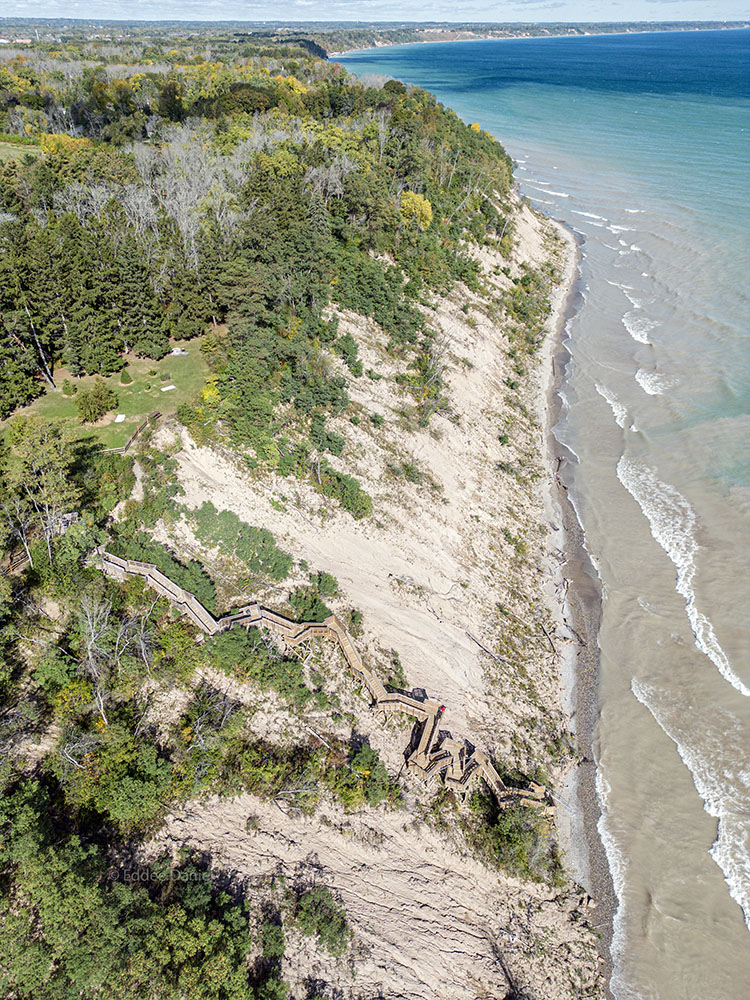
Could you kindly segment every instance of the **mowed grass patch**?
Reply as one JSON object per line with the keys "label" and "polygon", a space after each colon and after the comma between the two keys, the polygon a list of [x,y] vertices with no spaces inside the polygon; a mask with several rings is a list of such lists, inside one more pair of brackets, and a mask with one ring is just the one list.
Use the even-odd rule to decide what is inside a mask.
{"label": "mowed grass patch", "polygon": [[2,141],[0,141],[0,162],[4,163],[10,160],[17,159],[21,159],[26,152],[35,157],[43,155],[41,148],[37,146],[24,144],[18,144]]}
{"label": "mowed grass patch", "polygon": [[[57,368],[54,373],[57,391],[49,390],[31,404],[16,411],[20,415],[38,414],[46,419],[60,419],[70,423],[72,427],[84,429],[108,448],[123,447],[139,424],[151,413],[173,414],[181,403],[191,400],[200,392],[209,369],[200,349],[199,338],[189,341],[175,342],[171,345],[188,351],[187,355],[168,355],[159,362],[149,359],[136,359],[123,369],[133,380],[128,384],[121,384],[122,371],[103,379],[119,396],[117,408],[94,424],[83,424],[77,411],[75,395],[67,396],[62,393],[63,381],[67,378],[80,390],[92,387],[96,376],[84,376],[76,380],[63,368]],[[119,414],[126,416],[124,421],[116,423],[115,418]],[[164,392],[160,390],[174,384],[174,389]]]}

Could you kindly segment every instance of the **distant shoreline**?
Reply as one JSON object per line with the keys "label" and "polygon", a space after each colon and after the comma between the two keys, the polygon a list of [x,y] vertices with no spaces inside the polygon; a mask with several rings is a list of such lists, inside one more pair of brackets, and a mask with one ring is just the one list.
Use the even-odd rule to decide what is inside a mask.
{"label": "distant shoreline", "polygon": [[327,61],[334,61],[339,58],[377,51],[381,49],[431,44],[463,42],[478,42],[494,40],[526,40],[559,39],[593,37],[620,37],[632,35],[659,34],[681,34],[689,32],[747,30],[750,26],[749,22],[728,22],[723,27],[712,23],[702,27],[691,24],[681,28],[676,27],[644,29],[639,26],[638,30],[605,32],[589,31],[573,31],[559,34],[529,33],[500,34],[492,33],[459,37],[433,38],[424,38],[401,42],[388,41],[363,47],[327,53]]}

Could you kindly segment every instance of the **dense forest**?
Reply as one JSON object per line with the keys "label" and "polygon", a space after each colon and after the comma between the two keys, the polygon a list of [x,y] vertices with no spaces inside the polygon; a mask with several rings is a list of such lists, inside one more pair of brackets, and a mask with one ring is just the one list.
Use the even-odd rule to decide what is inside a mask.
{"label": "dense forest", "polygon": [[[288,995],[279,970],[287,934],[302,934],[334,958],[345,953],[351,934],[344,910],[327,888],[302,881],[245,893],[197,854],[144,856],[142,848],[172,807],[204,794],[278,796],[309,814],[326,795],[343,808],[400,808],[402,789],[367,742],[352,740],[355,721],[341,705],[324,662],[287,656],[255,629],[206,639],[139,583],[108,582],[93,565],[94,546],[153,563],[213,610],[227,610],[240,592],[285,594],[284,611],[305,622],[336,611],[356,635],[361,619],[330,574],[293,560],[271,534],[207,503],[189,515],[196,542],[241,567],[234,586],[158,541],[154,528],[173,514],[179,491],[173,453],[145,424],[133,450],[103,447],[108,417],[132,398],[134,426],[166,399],[172,352],[187,353],[200,381],[175,404],[174,418],[199,441],[234,449],[250,471],[299,478],[356,520],[373,515],[372,497],[334,462],[346,445],[329,421],[350,411],[349,382],[382,377],[363,365],[356,337],[339,329],[339,314],[370,318],[382,332],[415,426],[425,425],[446,403],[436,342],[424,307],[457,284],[479,288],[476,246],[509,252],[511,163],[503,148],[477,124],[467,125],[426,92],[391,80],[365,85],[323,58],[320,38],[208,30],[194,34],[128,29],[117,39],[67,27],[54,38],[0,50],[0,541],[0,789],[0,993],[12,998],[158,998],[162,1000],[274,1000]],[[477,794],[459,820],[467,844],[490,863],[558,885],[562,868],[538,821],[519,810],[499,814],[490,796]],[[292,718],[313,707],[332,721],[328,736],[279,747],[248,729],[253,709],[231,693],[227,681],[250,684]],[[519,351],[534,351],[546,310],[544,277],[531,270],[514,280],[504,308],[518,324]],[[184,691],[174,722],[159,724],[159,691]],[[395,652],[386,681],[404,684]]]}
{"label": "dense forest", "polygon": [[[415,384],[429,366],[430,336],[414,304],[430,289],[444,289],[457,279],[472,283],[474,266],[461,241],[502,237],[506,218],[496,207],[511,181],[509,159],[490,136],[463,123],[426,93],[394,82],[368,88],[299,47],[282,46],[276,57],[252,55],[254,45],[236,43],[236,61],[206,60],[192,50],[145,48],[129,66],[109,55],[97,65],[78,44],[10,59],[0,69],[7,145],[19,154],[6,157],[0,172],[2,270],[2,417],[56,385],[60,366],[68,377],[121,370],[129,355],[162,359],[172,338],[188,339],[214,330],[202,349],[211,355],[212,382],[195,416],[202,422],[221,417],[237,439],[251,443],[261,460],[299,462],[301,454],[279,444],[285,424],[306,425],[321,438],[326,413],[347,403],[340,381],[325,374],[320,352],[335,351],[357,372],[356,346],[324,318],[329,302],[374,318],[388,333],[394,350],[413,360]],[[280,402],[290,407],[284,424],[270,418]]]}

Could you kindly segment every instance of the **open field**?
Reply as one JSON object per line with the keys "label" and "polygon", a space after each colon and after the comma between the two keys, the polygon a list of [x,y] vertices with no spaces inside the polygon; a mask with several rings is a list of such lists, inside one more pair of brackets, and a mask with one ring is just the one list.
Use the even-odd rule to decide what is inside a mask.
{"label": "open field", "polygon": [[[157,410],[165,414],[174,413],[179,405],[195,397],[202,387],[208,368],[200,349],[200,338],[189,341],[173,342],[172,346],[185,349],[188,355],[168,355],[160,361],[141,359],[134,360],[123,369],[134,380],[128,385],[121,384],[122,371],[107,377],[103,380],[118,393],[119,401],[116,409],[94,424],[82,424],[76,408],[75,395],[67,396],[62,393],[62,383],[67,377],[79,390],[92,386],[96,376],[84,376],[79,379],[74,379],[64,367],[56,368],[54,375],[58,391],[48,391],[28,406],[16,411],[20,415],[38,414],[47,419],[61,419],[69,421],[72,425],[93,435],[107,448],[116,448],[125,445],[132,433],[148,414]],[[124,415],[125,420],[114,422],[117,415]],[[174,389],[161,391],[169,385],[175,385]]]}
{"label": "open field", "polygon": [[25,153],[29,153],[33,156],[37,156],[42,155],[42,151],[39,146],[12,143],[0,141],[0,163],[15,159],[21,159]]}

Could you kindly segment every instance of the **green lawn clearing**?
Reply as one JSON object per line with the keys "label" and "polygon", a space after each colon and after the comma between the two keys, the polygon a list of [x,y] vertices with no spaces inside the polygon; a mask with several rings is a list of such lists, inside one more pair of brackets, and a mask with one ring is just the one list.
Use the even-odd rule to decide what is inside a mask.
{"label": "green lawn clearing", "polygon": [[10,142],[0,141],[0,162],[6,162],[13,159],[21,159],[26,152],[35,157],[42,155],[41,147],[32,145],[11,143]]}
{"label": "green lawn clearing", "polygon": [[[124,446],[136,428],[150,413],[158,411],[165,415],[174,413],[181,403],[192,400],[200,392],[209,369],[200,350],[200,337],[191,341],[173,342],[172,347],[186,350],[188,355],[168,355],[159,362],[148,359],[134,360],[123,369],[134,380],[129,384],[121,384],[122,371],[103,379],[118,395],[119,401],[116,409],[94,424],[82,424],[76,408],[74,396],[65,396],[62,391],[63,381],[67,378],[80,389],[89,388],[96,376],[85,376],[79,379],[72,378],[64,368],[57,368],[54,374],[57,390],[47,392],[28,406],[16,412],[22,415],[37,414],[47,419],[62,419],[70,422],[72,426],[96,437],[107,448],[115,448]],[[124,420],[116,422],[117,415],[124,415]],[[176,387],[167,391],[161,391],[172,384]]]}

